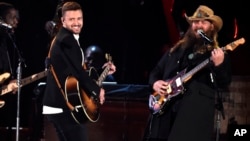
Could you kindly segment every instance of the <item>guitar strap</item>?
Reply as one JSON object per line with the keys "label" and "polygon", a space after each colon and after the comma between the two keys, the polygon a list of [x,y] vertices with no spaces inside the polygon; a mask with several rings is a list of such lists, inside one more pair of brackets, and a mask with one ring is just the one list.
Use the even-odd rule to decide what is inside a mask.
{"label": "guitar strap", "polygon": [[[60,83],[59,82],[58,78],[55,72],[51,63],[50,63],[46,65],[49,65],[49,67],[54,77],[59,89],[60,89],[60,90],[62,94],[65,99],[67,105],[70,110],[73,111],[74,110],[74,106],[66,99],[65,93]],[[55,36],[51,43],[49,51],[47,58],[46,62],[47,61],[50,59],[50,53],[52,48],[52,44],[53,45],[56,38]]]}

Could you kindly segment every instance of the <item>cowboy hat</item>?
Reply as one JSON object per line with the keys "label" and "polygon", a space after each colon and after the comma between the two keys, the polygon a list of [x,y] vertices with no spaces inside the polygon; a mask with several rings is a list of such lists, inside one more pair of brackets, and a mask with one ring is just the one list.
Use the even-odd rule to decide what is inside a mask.
{"label": "cowboy hat", "polygon": [[197,9],[192,16],[188,17],[189,16],[185,15],[187,21],[190,23],[195,20],[208,20],[212,22],[217,30],[218,31],[222,28],[223,24],[223,22],[221,18],[219,16],[215,15],[214,16],[214,11],[210,8],[204,5],[200,5]]}

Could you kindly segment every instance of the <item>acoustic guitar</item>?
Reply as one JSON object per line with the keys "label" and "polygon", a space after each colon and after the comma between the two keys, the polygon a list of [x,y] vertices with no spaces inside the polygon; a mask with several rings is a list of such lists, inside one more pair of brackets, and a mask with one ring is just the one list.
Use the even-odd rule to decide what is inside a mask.
{"label": "acoustic guitar", "polygon": [[[92,122],[97,122],[99,118],[100,114],[100,106],[99,95],[90,94],[86,93],[81,87],[80,89],[78,81],[75,77],[71,76],[68,76],[65,83],[65,89],[66,101],[70,103],[74,106],[74,110],[71,113],[76,122],[80,124],[85,122],[88,120]],[[101,86],[103,81],[104,81],[107,76],[111,66],[108,65],[103,71],[100,76],[98,75],[96,70],[92,67],[89,71],[89,76],[93,76],[94,73],[100,77],[96,80],[92,78],[97,84],[99,86]],[[106,58],[109,63],[112,59],[110,55],[106,53]]]}

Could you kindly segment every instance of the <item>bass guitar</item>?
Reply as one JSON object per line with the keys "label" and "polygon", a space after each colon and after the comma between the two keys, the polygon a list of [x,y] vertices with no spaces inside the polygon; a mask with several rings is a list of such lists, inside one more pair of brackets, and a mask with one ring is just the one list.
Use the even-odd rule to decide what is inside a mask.
{"label": "bass guitar", "polygon": [[[66,101],[70,103],[74,106],[74,110],[71,113],[75,121],[80,124],[86,122],[86,120],[88,120],[92,122],[97,122],[99,118],[100,114],[100,106],[99,95],[95,95],[86,93],[83,89],[79,87],[79,85],[78,81],[75,77],[71,76],[68,76],[65,83],[65,91]],[[101,86],[103,81],[104,81],[107,76],[111,66],[108,65],[103,71],[97,80],[96,80],[92,78],[96,82],[98,86]],[[91,68],[89,71],[89,75],[91,76],[94,74],[92,73],[97,73],[94,68]],[[106,54],[106,58],[108,62],[111,62],[112,59],[110,55],[108,54]]]}
{"label": "bass guitar", "polygon": [[1,84],[7,79],[10,77],[10,73],[6,72],[0,75],[0,84]]}
{"label": "bass guitar", "polygon": [[0,108],[1,108],[5,105],[5,101],[1,100],[0,101]]}
{"label": "bass guitar", "polygon": [[[0,75],[0,84],[4,83],[4,81],[10,77],[10,73],[6,72]],[[1,100],[0,101],[0,108],[1,108],[5,105],[5,101]]]}
{"label": "bass guitar", "polygon": [[[169,83],[167,87],[166,88],[166,95],[161,95],[156,92],[150,95],[149,100],[149,108],[153,115],[154,114],[158,114],[160,115],[164,113],[164,109],[171,99],[171,98],[176,96],[182,93],[184,89],[183,84],[185,83],[192,78],[193,75],[202,69],[207,65],[209,64],[210,60],[210,58],[208,58],[188,72],[186,74],[186,68],[177,75],[171,79],[165,81]],[[241,38],[221,48],[225,51],[228,50],[232,51],[241,44],[243,44],[245,43],[245,39],[243,38]],[[155,104],[158,104],[156,107]]]}
{"label": "bass guitar", "polygon": [[[35,81],[44,77],[47,76],[47,70],[41,72],[40,73],[34,74],[30,76],[20,80],[22,81],[20,82],[21,86],[24,86]],[[3,85],[1,89],[1,93],[0,95],[3,95],[8,93],[12,91],[12,89],[9,89],[6,84],[4,87]]]}

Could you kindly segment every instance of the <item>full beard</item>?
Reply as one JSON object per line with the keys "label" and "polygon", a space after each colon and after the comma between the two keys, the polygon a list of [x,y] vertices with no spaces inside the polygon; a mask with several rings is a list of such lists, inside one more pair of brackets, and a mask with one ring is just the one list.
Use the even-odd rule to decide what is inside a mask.
{"label": "full beard", "polygon": [[188,48],[194,48],[192,49],[194,53],[200,54],[204,54],[205,52],[210,51],[212,47],[210,46],[212,45],[207,44],[205,40],[203,38],[199,37],[196,36],[193,30],[189,29],[186,33],[185,36],[186,40],[185,41],[187,42],[183,42],[183,47],[187,49]]}

